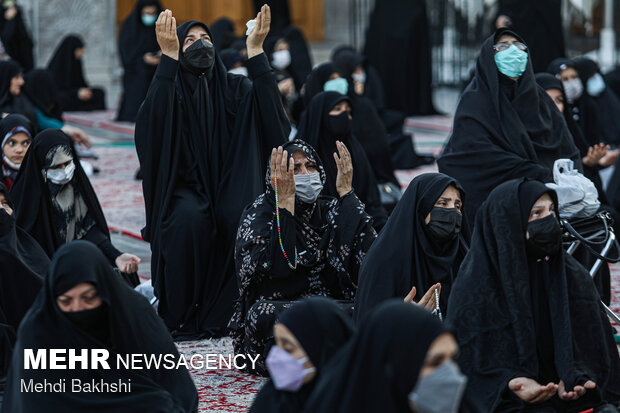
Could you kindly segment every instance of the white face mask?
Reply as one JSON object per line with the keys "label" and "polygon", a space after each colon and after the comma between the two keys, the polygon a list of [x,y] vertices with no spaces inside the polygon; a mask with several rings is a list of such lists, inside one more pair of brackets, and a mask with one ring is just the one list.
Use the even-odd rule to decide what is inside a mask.
{"label": "white face mask", "polygon": [[59,168],[57,169],[47,169],[44,173],[49,181],[57,185],[63,185],[71,181],[73,177],[75,170],[75,165],[72,160],[64,169]]}
{"label": "white face mask", "polygon": [[582,96],[583,92],[583,84],[579,78],[574,78],[574,79],[562,82],[565,92],[568,103],[572,104]]}
{"label": "white face mask", "polygon": [[289,50],[280,50],[272,53],[272,63],[273,67],[279,70],[283,70],[289,66],[291,62],[291,56]]}
{"label": "white face mask", "polygon": [[19,170],[21,165],[22,164],[15,164],[9,160],[9,158],[5,155],[3,155],[3,159],[6,164],[11,168],[15,170]]}
{"label": "white face mask", "polygon": [[352,76],[353,80],[357,81],[363,84],[366,82],[366,73],[364,72],[360,73],[353,73]]}
{"label": "white face mask", "polygon": [[227,71],[230,73],[240,75],[247,77],[248,77],[248,72],[247,67],[243,66],[238,66],[240,67],[233,68]]}
{"label": "white face mask", "polygon": [[323,187],[319,171],[314,173],[296,175],[294,176],[296,187],[296,197],[303,202],[308,203],[314,203],[318,197]]}

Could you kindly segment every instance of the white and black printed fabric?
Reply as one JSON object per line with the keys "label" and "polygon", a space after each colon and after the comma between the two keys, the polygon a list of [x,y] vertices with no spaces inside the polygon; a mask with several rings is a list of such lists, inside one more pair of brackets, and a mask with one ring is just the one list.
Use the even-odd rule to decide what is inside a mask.
{"label": "white and black printed fabric", "polygon": [[[272,328],[279,314],[294,301],[306,296],[326,296],[343,301],[343,305],[351,313],[360,265],[366,253],[377,235],[364,205],[353,192],[339,199],[323,196],[310,204],[295,200],[295,215],[284,209],[280,209],[280,225],[282,242],[290,263],[294,264],[296,249],[298,260],[296,270],[290,267],[280,248],[276,218],[275,198],[269,168],[265,180],[267,189],[242,214],[235,247],[235,265],[240,297],[235,306],[235,312],[229,326],[237,353],[260,354],[255,373],[266,374],[264,359],[273,342]],[[299,151],[316,164],[324,186],[326,177],[323,166],[315,150],[302,140],[295,140],[282,146],[290,154]]]}

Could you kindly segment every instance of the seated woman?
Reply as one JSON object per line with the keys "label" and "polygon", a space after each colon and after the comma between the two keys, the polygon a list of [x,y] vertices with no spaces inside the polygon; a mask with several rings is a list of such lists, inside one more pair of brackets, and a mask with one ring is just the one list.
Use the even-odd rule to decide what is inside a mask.
{"label": "seated woman", "polygon": [[364,206],[355,194],[351,185],[353,172],[350,155],[343,143],[337,142],[339,156],[333,153],[338,172],[335,185],[338,198],[319,196],[328,179],[318,153],[303,141],[295,140],[273,150],[266,179],[267,189],[242,215],[235,248],[235,264],[240,297],[235,306],[235,312],[229,325],[237,353],[261,354],[256,373],[266,374],[264,359],[273,339],[272,328],[279,313],[293,302],[305,296],[318,295],[349,301],[344,304],[350,313],[360,264],[376,236],[371,219],[364,210]]}
{"label": "seated woman", "polygon": [[391,298],[404,298],[409,295],[433,311],[436,307],[434,290],[441,291],[440,302],[441,313],[445,316],[450,289],[461,263],[467,251],[468,229],[462,217],[465,194],[458,181],[445,175],[437,173],[426,173],[414,178],[365,258],[360,270],[358,287],[355,299],[354,317],[357,323],[369,312],[380,303]]}
{"label": "seated woman", "polygon": [[620,100],[613,90],[607,87],[599,67],[597,63],[590,59],[582,57],[573,60],[574,66],[584,87],[583,94],[581,100],[585,103],[589,102],[594,108],[600,134],[600,140],[608,144],[616,146],[620,144]]}
{"label": "seated woman", "polygon": [[1,181],[8,191],[10,190],[22,164],[23,159],[31,144],[34,133],[33,127],[30,121],[24,116],[17,114],[10,114],[0,121],[0,138],[2,142],[0,146],[2,149],[2,172]]}
{"label": "seated woman", "polygon": [[59,94],[59,101],[63,111],[84,111],[101,110],[105,109],[105,94],[102,89],[89,87],[84,77],[83,71],[82,60],[85,44],[79,36],[71,34],[65,37],[57,48],[48,64],[47,69],[51,71],[54,77]]}
{"label": "seated woman", "polygon": [[120,252],[111,243],[107,224],[97,197],[90,182],[84,172],[69,138],[65,133],[56,129],[47,129],[36,136],[32,146],[26,155],[10,194],[15,199],[17,224],[35,238],[51,258],[58,248],[69,241],[83,239],[93,242],[102,250],[111,265],[118,267],[121,272],[129,275],[127,279],[130,284],[137,284],[137,270],[140,259],[134,255]]}
{"label": "seated woman", "polygon": [[474,77],[462,95],[454,117],[453,132],[438,161],[439,171],[449,176],[457,177],[468,195],[468,208],[466,212],[469,222],[473,222],[475,213],[491,191],[501,183],[514,178],[527,177],[548,182],[553,181],[552,170],[555,159],[565,158],[572,159],[577,169],[581,169],[580,154],[562,117],[544,91],[536,85],[527,47],[516,33],[501,28],[484,42],[478,58]]}
{"label": "seated woman", "polygon": [[20,114],[26,117],[33,125],[37,124],[36,114],[32,104],[22,91],[24,85],[23,70],[19,64],[11,59],[4,61],[0,61],[0,114],[7,113],[13,113]]}
{"label": "seated woman", "polygon": [[50,128],[55,129],[60,129],[71,137],[77,144],[83,144],[87,147],[91,146],[90,138],[80,129],[76,127],[64,124],[62,117],[63,110],[57,100],[57,94],[55,82],[53,76],[49,70],[43,69],[34,69],[24,76],[25,83],[24,90],[25,94],[33,104],[37,120],[36,126],[39,131]]}
{"label": "seated woman", "polygon": [[[610,151],[610,146],[603,143],[597,143],[590,146],[571,114],[571,106],[567,101],[561,80],[548,73],[538,73],[535,80],[547,93],[562,114],[578,148],[582,157],[584,175],[593,182],[598,193],[598,198],[601,203],[601,210],[608,211],[613,217],[615,234],[620,233],[620,219],[618,219],[617,206],[612,206],[603,187],[602,181],[598,169],[611,166],[615,163],[618,157],[619,150]],[[598,290],[604,302],[608,305],[611,299],[610,284],[610,273],[608,263],[603,263],[594,278]],[[584,248],[580,248],[573,256],[589,270],[598,258]],[[614,194],[617,180],[613,178],[607,188],[611,188]]]}
{"label": "seated woman", "polygon": [[356,333],[323,370],[311,396],[306,405],[304,412],[338,413],[359,412],[429,412],[456,413],[461,405],[462,411],[471,411],[463,407],[462,399],[468,378],[463,376],[454,360],[459,352],[453,334],[447,331],[439,320],[428,312],[400,300],[388,300],[371,312]]}
{"label": "seated woman", "polygon": [[[600,298],[589,275],[580,264],[562,250],[562,234],[556,214],[557,195],[539,181],[520,179],[506,182],[494,189],[478,212],[470,249],[461,266],[448,303],[448,320],[454,328],[461,348],[460,364],[469,378],[472,392],[485,412],[520,412],[525,411],[548,412],[583,411],[620,400],[620,361],[609,322],[600,304]],[[600,412],[617,412],[613,407],[609,408]]]}
{"label": "seated woman", "polygon": [[297,302],[283,312],[274,326],[273,332],[275,343],[267,357],[267,365],[271,378],[262,388],[254,400],[249,412],[258,413],[301,412],[315,385],[322,370],[333,356],[353,335],[354,329],[349,315],[344,312],[335,301],[322,297],[309,297]]}
{"label": "seated woman", "polygon": [[[51,263],[49,273],[35,303],[25,317],[18,332],[18,339],[8,376],[3,411],[19,413],[38,411],[44,406],[53,406],[52,411],[68,413],[88,411],[105,412],[193,412],[197,410],[198,394],[187,369],[184,365],[174,369],[130,369],[117,362],[117,355],[143,354],[147,357],[170,354],[176,362],[179,354],[165,326],[145,298],[125,285],[115,276],[102,253],[92,244],[82,241],[74,241],[59,249]],[[24,369],[24,349],[82,349],[88,352],[92,349],[105,349],[109,352],[108,369],[79,368],[84,365],[78,360],[75,369]],[[60,392],[21,392],[21,382],[37,383],[65,381],[67,390]],[[72,390],[76,379],[81,387],[109,384],[110,391],[93,392]]]}
{"label": "seated woman", "polygon": [[0,397],[3,392],[3,382],[8,370],[19,324],[34,301],[41,287],[49,266],[49,258],[35,240],[23,230],[15,225],[15,219],[13,215],[13,206],[6,187],[0,183]]}
{"label": "seated woman", "polygon": [[[372,217],[374,229],[381,230],[387,219],[387,212],[383,206],[375,175],[362,146],[352,132],[351,99],[337,92],[321,92],[313,98],[309,106],[303,116],[297,132],[297,137],[304,140],[316,149],[321,159],[330,159],[337,148],[336,141],[340,140],[349,148],[355,172],[353,180],[353,186],[357,194],[366,207],[366,211]],[[327,178],[325,195],[337,196],[336,184],[337,167],[328,161],[325,167]]]}

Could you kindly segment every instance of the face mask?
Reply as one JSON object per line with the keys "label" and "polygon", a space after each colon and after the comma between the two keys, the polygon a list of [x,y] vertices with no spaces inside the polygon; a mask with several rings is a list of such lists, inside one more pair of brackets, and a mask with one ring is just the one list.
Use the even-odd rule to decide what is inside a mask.
{"label": "face mask", "polygon": [[328,128],[331,133],[336,136],[344,136],[348,135],[351,130],[352,126],[352,122],[349,116],[348,111],[345,111],[338,115],[328,115]]}
{"label": "face mask", "polygon": [[597,73],[591,77],[587,80],[587,91],[589,95],[596,97],[600,95],[604,91],[606,86],[603,77],[598,73]]}
{"label": "face mask", "polygon": [[63,185],[71,181],[73,177],[75,170],[75,165],[72,160],[64,169],[59,168],[57,169],[48,169],[46,172],[47,179],[53,183],[57,185]]}
{"label": "face mask", "polygon": [[283,70],[289,66],[291,62],[291,56],[289,50],[280,50],[273,53],[272,58],[272,63],[273,67],[279,70]]}
{"label": "face mask", "polygon": [[146,26],[150,26],[154,25],[157,19],[157,15],[147,14],[142,14],[141,17],[142,23]]}
{"label": "face mask", "polygon": [[205,40],[200,39],[191,44],[184,52],[184,56],[188,64],[192,67],[204,73],[209,72],[212,70],[215,60],[215,50],[213,45]]}
{"label": "face mask", "polygon": [[516,46],[512,45],[507,49],[495,54],[495,61],[499,71],[506,76],[515,78],[522,76],[527,66],[528,58],[528,53],[519,49]]}
{"label": "face mask", "polygon": [[363,84],[365,83],[366,79],[366,73],[364,72],[360,73],[362,74],[353,73],[352,76],[353,80],[357,81]]}
{"label": "face mask", "polygon": [[21,165],[22,164],[15,164],[10,161],[9,158],[4,155],[3,156],[3,161],[11,168],[15,170],[19,170]]}
{"label": "face mask", "polygon": [[418,382],[413,392],[409,394],[409,399],[419,413],[455,413],[459,411],[461,400],[467,384],[467,378],[461,372],[457,364],[451,360],[446,362]]}
{"label": "face mask", "polygon": [[320,173],[316,172],[315,173],[296,175],[294,176],[296,188],[296,197],[303,202],[308,203],[314,203],[318,197],[323,187],[320,176]]}
{"label": "face mask", "polygon": [[327,81],[324,85],[323,90],[326,91],[334,91],[340,93],[344,95],[347,95],[348,91],[348,83],[346,79],[342,78],[336,78],[338,79],[334,79]]}
{"label": "face mask", "polygon": [[76,326],[85,332],[97,338],[101,341],[106,342],[109,334],[108,315],[107,306],[103,304],[98,307],[92,309],[73,312],[65,312],[66,317]]}
{"label": "face mask", "polygon": [[314,367],[306,369],[304,365],[308,358],[297,359],[281,348],[277,346],[273,346],[270,351],[266,359],[266,365],[276,389],[294,392],[298,391],[303,384],[304,378],[309,374],[317,370]]}
{"label": "face mask", "polygon": [[556,217],[550,215],[544,218],[529,222],[527,226],[527,231],[529,234],[529,239],[526,240],[526,248],[528,256],[538,259],[557,254],[560,251],[562,239],[562,232]]}
{"label": "face mask", "polygon": [[568,103],[573,103],[581,97],[583,92],[583,85],[579,77],[571,80],[565,81],[562,82],[565,92]]}
{"label": "face mask", "polygon": [[248,72],[247,67],[243,66],[240,66],[229,70],[228,73],[230,73],[240,75],[247,77],[248,77]]}
{"label": "face mask", "polygon": [[455,208],[432,207],[430,214],[430,219],[427,225],[427,228],[434,239],[440,242],[445,242],[454,240],[460,232],[462,220],[462,214]]}

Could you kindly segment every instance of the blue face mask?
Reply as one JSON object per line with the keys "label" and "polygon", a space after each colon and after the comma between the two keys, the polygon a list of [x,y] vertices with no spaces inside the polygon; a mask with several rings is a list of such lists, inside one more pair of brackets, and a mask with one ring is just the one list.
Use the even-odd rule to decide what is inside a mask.
{"label": "blue face mask", "polygon": [[597,73],[591,77],[587,80],[587,91],[589,95],[596,97],[600,95],[604,91],[606,86],[603,77],[598,73]]}
{"label": "blue face mask", "polygon": [[157,19],[157,15],[147,14],[143,14],[142,13],[141,18],[142,21],[145,26],[150,26],[154,25]]}
{"label": "blue face mask", "polygon": [[522,76],[527,66],[528,58],[528,53],[519,49],[516,46],[512,45],[507,49],[495,54],[495,61],[499,71],[506,76],[514,78]]}
{"label": "blue face mask", "polygon": [[342,78],[338,78],[327,81],[324,85],[323,91],[334,91],[342,94],[347,96],[348,90],[348,83],[346,79]]}

